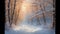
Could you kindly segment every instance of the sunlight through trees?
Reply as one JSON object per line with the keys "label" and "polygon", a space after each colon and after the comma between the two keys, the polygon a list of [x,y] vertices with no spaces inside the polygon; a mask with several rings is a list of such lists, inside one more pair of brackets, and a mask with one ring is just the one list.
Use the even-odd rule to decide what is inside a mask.
{"label": "sunlight through trees", "polygon": [[51,17],[51,22],[53,23],[51,23],[53,27],[56,27],[52,24],[55,24],[54,20],[55,22],[54,15],[52,14],[55,14],[54,10],[55,12],[55,7],[52,5],[54,5],[54,1],[52,0],[5,0],[5,10],[6,22],[7,22],[11,25],[9,26],[12,27],[12,24],[18,25],[16,24],[22,23],[23,20],[27,20],[29,24],[31,21],[31,25],[36,17],[37,25],[41,25],[41,21],[40,23],[41,18],[43,18],[43,24],[47,25],[45,24],[47,24],[46,19],[46,17]]}

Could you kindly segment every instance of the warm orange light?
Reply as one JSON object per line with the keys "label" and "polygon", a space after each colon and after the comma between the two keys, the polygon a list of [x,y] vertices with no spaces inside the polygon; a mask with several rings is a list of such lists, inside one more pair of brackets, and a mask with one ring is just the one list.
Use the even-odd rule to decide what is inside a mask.
{"label": "warm orange light", "polygon": [[20,16],[21,20],[24,20],[26,18],[27,14],[31,13],[31,4],[26,2],[23,2],[20,8],[21,8],[20,12]]}

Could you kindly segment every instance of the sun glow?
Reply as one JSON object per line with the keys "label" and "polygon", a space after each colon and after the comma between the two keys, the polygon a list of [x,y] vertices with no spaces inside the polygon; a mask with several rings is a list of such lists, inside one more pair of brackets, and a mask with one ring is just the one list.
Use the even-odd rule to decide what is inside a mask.
{"label": "sun glow", "polygon": [[21,8],[19,15],[20,14],[19,18],[20,16],[21,20],[24,20],[26,18],[27,14],[30,14],[31,12],[31,4],[24,1],[21,6],[20,8]]}

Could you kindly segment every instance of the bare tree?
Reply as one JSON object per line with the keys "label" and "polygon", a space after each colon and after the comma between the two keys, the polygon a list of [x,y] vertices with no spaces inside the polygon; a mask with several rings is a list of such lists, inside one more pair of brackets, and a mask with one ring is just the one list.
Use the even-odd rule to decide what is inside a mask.
{"label": "bare tree", "polygon": [[[16,0],[5,0],[6,10],[6,23],[8,21],[10,24],[11,27],[12,23],[16,24],[19,14],[20,9],[18,9],[16,10],[17,5],[16,1],[17,2]],[[17,12],[17,10],[18,10],[18,11]]]}

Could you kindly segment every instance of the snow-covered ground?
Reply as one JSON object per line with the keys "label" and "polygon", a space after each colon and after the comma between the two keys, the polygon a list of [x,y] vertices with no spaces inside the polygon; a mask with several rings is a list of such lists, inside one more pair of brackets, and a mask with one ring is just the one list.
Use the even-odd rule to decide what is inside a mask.
{"label": "snow-covered ground", "polygon": [[26,24],[22,24],[19,26],[20,25],[15,26],[14,24],[13,28],[8,30],[9,31],[5,30],[5,34],[55,34],[55,30],[53,29],[49,29],[48,25],[43,25],[37,26]]}
{"label": "snow-covered ground", "polygon": [[[37,21],[35,20],[31,23],[27,21],[29,20],[25,20],[21,23],[17,25],[15,25],[13,24],[12,28],[9,28],[10,27],[8,26],[5,27],[7,28],[8,27],[8,29],[9,30],[5,30],[5,34],[55,34],[55,30],[50,28],[51,23],[51,19],[50,18],[46,18],[46,20],[47,24],[45,25],[43,24],[44,20],[42,19],[40,20],[41,24],[42,25],[37,25]],[[7,24],[9,25],[8,22]]]}
{"label": "snow-covered ground", "polygon": [[52,30],[40,30],[42,31],[39,30],[35,32],[30,32],[22,31],[22,30],[15,32],[17,31],[10,30],[12,31],[5,31],[5,34],[54,34],[56,33]]}

